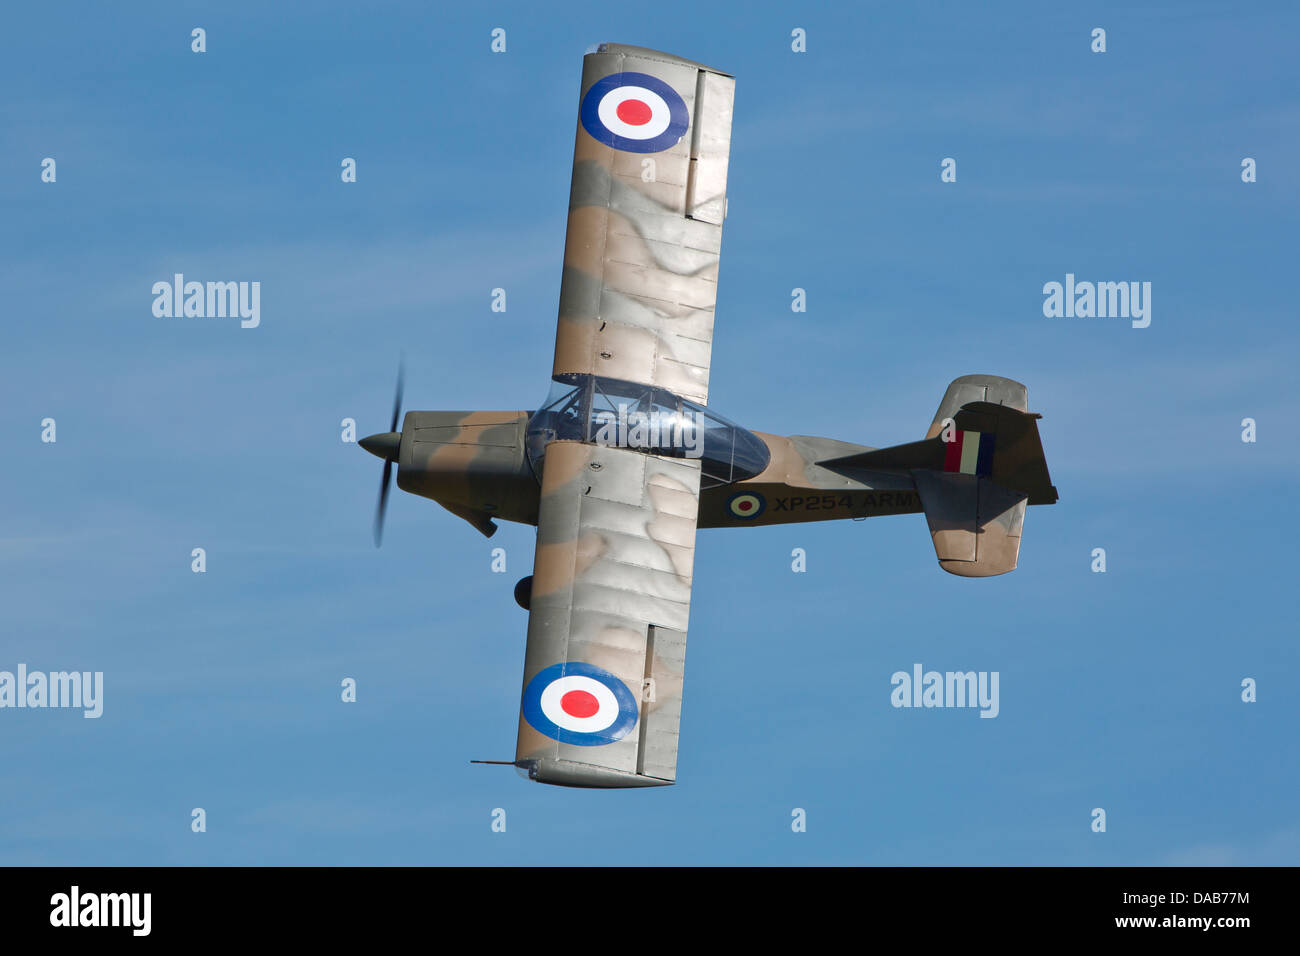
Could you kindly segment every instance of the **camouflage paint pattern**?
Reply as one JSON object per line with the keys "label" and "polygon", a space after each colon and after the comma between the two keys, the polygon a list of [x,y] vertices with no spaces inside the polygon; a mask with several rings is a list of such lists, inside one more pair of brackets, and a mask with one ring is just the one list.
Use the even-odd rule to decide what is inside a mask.
{"label": "camouflage paint pattern", "polygon": [[[547,445],[543,470],[516,764],[539,781],[579,786],[665,785],[675,780],[682,683],[701,475],[701,461],[663,457],[630,449],[558,440]],[[584,59],[553,370],[553,375],[590,374],[659,387],[706,404],[731,125],[733,79],[696,63],[642,48],[605,44]],[[635,720],[614,739],[582,744],[529,715],[529,686],[537,674],[559,666],[563,680],[574,661],[624,685],[618,712]],[[664,133],[650,140],[621,139],[606,122],[604,98],[620,88],[642,91],[637,100],[666,122]]]}
{"label": "camouflage paint pattern", "polygon": [[577,128],[553,373],[587,373],[658,386],[706,405],[731,126],[734,80],[722,73],[670,55],[635,47],[604,43],[598,52],[585,56],[581,90],[583,98],[595,83],[615,73],[645,73],[669,85],[685,104],[691,123],[679,141],[660,152],[627,152],[595,139],[579,120]]}
{"label": "camouflage paint pattern", "polygon": [[[700,528],[797,523],[920,512],[920,500],[910,477],[886,472],[841,473],[822,466],[821,460],[872,450],[864,446],[831,439],[808,436],[778,436],[755,431],[772,454],[767,468],[754,478],[707,490],[701,495]],[[750,517],[737,515],[729,505],[739,495],[757,495],[765,505],[760,514]]]}
{"label": "camouflage paint pattern", "polygon": [[542,483],[523,687],[548,666],[575,661],[601,668],[623,682],[637,703],[637,724],[621,739],[598,746],[580,746],[552,738],[520,717],[515,761],[539,781],[585,786],[638,786],[670,784],[675,777],[684,660],[692,581],[700,466],[697,460],[670,459],[629,449],[560,440],[548,445]]}
{"label": "camouflage paint pattern", "polygon": [[402,426],[397,486],[406,492],[433,499],[489,536],[496,531],[493,517],[534,525],[537,520],[537,484],[523,450],[528,411],[415,411],[406,413]]}
{"label": "camouflage paint pattern", "polygon": [[[954,427],[1000,434],[993,485],[1029,491],[1026,504],[1048,504],[1055,500],[1032,415],[1006,424],[990,420],[990,411],[975,412],[990,387],[1009,410],[1025,406],[1025,389],[1018,383],[990,376],[965,376],[951,384],[924,441],[879,450],[843,441],[807,436],[781,436],[756,432],[771,454],[767,469],[749,480],[701,491],[698,528],[757,526],[923,512],[926,498],[933,503],[929,519],[943,569],[965,575],[986,568],[1014,569],[1019,540],[1009,540],[997,545],[999,557],[993,561],[995,539],[1018,539],[1024,518],[1024,503],[1010,503],[1006,510],[990,511],[1001,499],[991,491],[960,493],[963,476],[942,475],[943,446],[939,443],[943,420],[957,416]],[[528,412],[411,412],[406,432],[419,440],[404,444],[398,486],[433,499],[477,526],[487,517],[537,524],[538,488],[521,446]],[[741,493],[760,495],[767,506],[755,517],[740,517],[728,509],[728,502]],[[975,535],[991,559],[963,569],[956,562],[972,562]],[[938,481],[918,481],[921,472],[938,473]],[[952,518],[954,507],[963,517]]]}
{"label": "camouflage paint pattern", "polygon": [[[1036,425],[1037,416],[1026,412],[1025,387],[1005,379],[998,381],[1015,387],[1005,404],[982,400],[966,401],[953,413],[947,413],[942,404],[937,418],[951,418],[954,430],[992,434],[997,442],[989,476],[947,473],[934,468],[913,471],[941,568],[949,573],[969,577],[984,577],[1007,573],[1017,566],[1026,505],[1055,503],[1058,495],[1050,480]],[[966,382],[949,387],[966,389],[977,376],[968,376]],[[942,445],[941,437],[930,440]]]}
{"label": "camouflage paint pattern", "polygon": [[[1025,387],[1007,378],[970,374],[951,383],[924,440],[881,450],[820,437],[756,434],[771,453],[766,469],[749,479],[701,491],[701,461],[567,440],[549,443],[542,476],[534,475],[525,449],[529,412],[410,412],[400,433],[398,487],[431,498],[491,536],[495,517],[538,526],[515,764],[540,782],[583,787],[659,786],[675,780],[696,529],[854,518],[925,511],[941,568],[968,577],[1002,573],[1016,567],[1025,505],[1056,502]],[[706,405],[729,153],[734,80],[695,62],[641,48],[606,43],[584,59],[553,372],[590,374],[660,387]],[[530,683],[553,667],[567,681],[570,665],[591,668],[620,702],[618,727],[595,743],[563,739],[564,729],[541,730],[529,720]],[[684,106],[688,119],[678,139],[675,120],[663,142],[625,148],[606,124],[589,133],[590,103],[617,85],[642,87]],[[991,474],[946,472],[942,433],[947,418],[959,429],[996,435]],[[398,436],[383,435],[368,449],[385,458]],[[645,80],[609,77],[623,73],[647,74]]]}

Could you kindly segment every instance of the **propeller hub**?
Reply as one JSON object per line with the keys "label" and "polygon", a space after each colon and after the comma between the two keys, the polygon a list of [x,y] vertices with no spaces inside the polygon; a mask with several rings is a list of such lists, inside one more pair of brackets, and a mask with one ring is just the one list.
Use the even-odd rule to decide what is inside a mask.
{"label": "propeller hub", "polygon": [[363,449],[379,458],[391,462],[397,462],[400,455],[401,433],[395,431],[386,433],[378,433],[367,437],[360,440],[359,444]]}

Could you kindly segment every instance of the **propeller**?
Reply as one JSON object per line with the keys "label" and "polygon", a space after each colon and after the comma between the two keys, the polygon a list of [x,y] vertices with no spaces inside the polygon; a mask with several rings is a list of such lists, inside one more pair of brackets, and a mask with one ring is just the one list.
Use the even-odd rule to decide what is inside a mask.
{"label": "propeller", "polygon": [[369,436],[359,442],[362,448],[384,460],[380,491],[375,515],[373,533],[376,548],[381,545],[393,464],[400,454],[401,434],[397,429],[401,410],[404,386],[404,361],[399,360],[399,366],[389,432]]}

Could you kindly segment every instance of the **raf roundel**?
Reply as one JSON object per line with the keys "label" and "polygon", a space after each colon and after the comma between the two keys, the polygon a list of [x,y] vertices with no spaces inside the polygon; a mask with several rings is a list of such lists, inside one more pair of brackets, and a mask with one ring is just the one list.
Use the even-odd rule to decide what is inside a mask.
{"label": "raf roundel", "polygon": [[640,153],[659,152],[670,148],[680,141],[689,126],[688,110],[681,96],[665,82],[651,75],[637,72],[622,72],[606,76],[592,85],[583,98],[580,110],[580,121],[587,132],[598,141],[622,151]]}
{"label": "raf roundel", "polygon": [[637,702],[625,683],[613,674],[598,667],[580,662],[569,662],[544,668],[529,682],[523,694],[522,711],[527,722],[540,733],[564,743],[586,746],[598,746],[612,743],[624,737],[635,726],[638,716]]}
{"label": "raf roundel", "polygon": [[765,499],[760,495],[749,493],[738,493],[730,498],[728,502],[728,510],[732,516],[742,519],[752,519],[762,514],[765,509]]}

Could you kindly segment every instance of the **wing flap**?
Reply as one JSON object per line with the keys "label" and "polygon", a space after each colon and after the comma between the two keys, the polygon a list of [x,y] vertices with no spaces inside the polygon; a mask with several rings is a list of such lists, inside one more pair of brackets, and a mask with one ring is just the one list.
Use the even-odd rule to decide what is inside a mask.
{"label": "wing flap", "polygon": [[648,641],[647,664],[643,681],[643,714],[639,744],[637,773],[668,780],[675,779],[679,734],[686,637],[686,632],[656,626],[651,628]]}
{"label": "wing flap", "polygon": [[687,211],[693,219],[721,225],[725,216],[726,202],[725,195],[732,121],[734,81],[710,72],[700,72],[697,79],[696,116],[693,132],[691,156],[691,181],[687,193]]}

